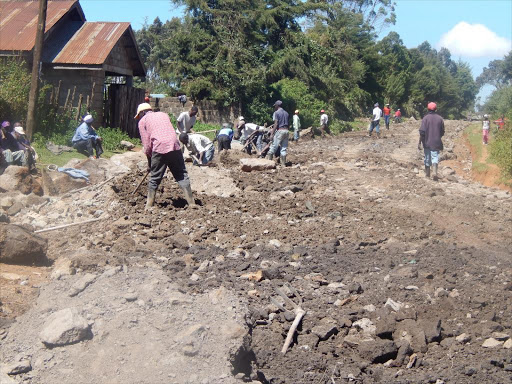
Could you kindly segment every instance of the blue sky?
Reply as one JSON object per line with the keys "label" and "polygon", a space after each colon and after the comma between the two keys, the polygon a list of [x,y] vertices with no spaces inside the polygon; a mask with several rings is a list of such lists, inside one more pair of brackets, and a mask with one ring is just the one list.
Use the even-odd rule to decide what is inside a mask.
{"label": "blue sky", "polygon": [[[501,58],[512,49],[512,1],[508,0],[396,0],[397,24],[387,28],[379,36],[383,37],[392,30],[398,32],[407,48],[414,48],[426,40],[436,49],[446,46],[451,50],[453,60],[460,59],[469,63],[475,77],[479,75],[484,67],[492,60]],[[81,0],[80,2],[88,21],[130,21],[134,29],[140,29],[146,20],[150,24],[158,16],[163,21],[182,14],[182,10],[176,7],[168,0]],[[482,90],[480,95],[484,98],[489,94],[490,88]]]}

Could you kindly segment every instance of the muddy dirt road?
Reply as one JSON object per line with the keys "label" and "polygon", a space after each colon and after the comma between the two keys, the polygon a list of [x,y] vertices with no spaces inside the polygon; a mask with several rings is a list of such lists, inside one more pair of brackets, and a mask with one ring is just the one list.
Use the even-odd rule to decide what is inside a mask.
{"label": "muddy dirt road", "polygon": [[[27,284],[40,292],[31,309],[3,328],[0,360],[11,367],[20,361],[31,361],[31,370],[7,377],[16,382],[38,382],[86,383],[91,376],[98,383],[331,383],[512,383],[512,198],[508,192],[478,185],[440,164],[441,180],[437,182],[424,178],[421,153],[416,149],[418,122],[393,125],[380,139],[365,137],[364,132],[352,132],[336,137],[316,140],[306,139],[290,145],[289,167],[260,172],[241,172],[238,160],[245,155],[234,151],[219,159],[215,168],[189,168],[200,209],[186,209],[179,189],[172,179],[166,180],[157,195],[157,209],[144,213],[145,187],[135,195],[130,194],[143,172],[138,170],[117,178],[105,189],[52,200],[36,212],[27,207],[10,220],[32,226],[44,219],[46,226],[96,217],[104,218],[95,224],[42,235],[49,240],[49,258],[66,267],[56,275],[54,266],[41,269],[38,282]],[[49,315],[69,307],[76,308],[89,324],[91,333],[77,344],[49,349],[36,338]],[[456,158],[453,147],[467,123],[447,120],[444,159],[466,168],[472,159]],[[285,356],[280,351],[295,316],[289,302],[278,296],[276,286],[307,312]],[[73,297],[68,294],[86,277],[92,281]],[[9,306],[9,297],[2,297],[3,310]],[[48,282],[39,281],[48,274]]]}

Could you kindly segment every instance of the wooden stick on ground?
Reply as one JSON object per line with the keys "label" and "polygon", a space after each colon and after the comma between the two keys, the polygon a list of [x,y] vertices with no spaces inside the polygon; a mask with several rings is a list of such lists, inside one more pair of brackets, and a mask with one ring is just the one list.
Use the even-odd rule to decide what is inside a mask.
{"label": "wooden stick on ground", "polygon": [[41,233],[69,227],[78,225],[90,223],[95,222],[101,220],[101,218],[94,218],[96,219],[92,219],[81,222],[68,224],[48,228],[35,231],[33,232],[36,233]]}
{"label": "wooden stick on ground", "polygon": [[[299,304],[294,303],[281,289],[274,285],[274,287],[279,296],[281,296],[286,303],[294,307],[295,318],[289,330],[283,346],[281,352],[284,355],[287,351],[291,343],[296,330],[302,319],[305,315],[306,311],[302,309],[301,305],[303,300],[302,298],[294,288],[290,286],[290,289],[298,299]],[[278,307],[283,308],[282,306],[278,305]],[[271,300],[274,302],[276,300]]]}
{"label": "wooden stick on ground", "polygon": [[143,178],[140,181],[132,193],[132,195],[136,193],[144,181],[147,177],[150,172],[151,171],[147,171]]}

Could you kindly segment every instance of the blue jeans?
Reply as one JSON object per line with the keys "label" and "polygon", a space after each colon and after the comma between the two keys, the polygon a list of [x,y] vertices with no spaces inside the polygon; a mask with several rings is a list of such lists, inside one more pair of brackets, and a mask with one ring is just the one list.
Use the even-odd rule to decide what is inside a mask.
{"label": "blue jeans", "polygon": [[440,151],[433,151],[429,149],[425,148],[424,149],[424,162],[425,166],[432,166],[432,164],[438,164],[439,162],[439,155]]}
{"label": "blue jeans", "polygon": [[390,115],[386,115],[384,116],[385,120],[385,124],[388,129],[389,129],[389,125]]}
{"label": "blue jeans", "polygon": [[297,141],[298,140],[300,136],[299,131],[300,130],[296,129],[294,131],[294,141]]}
{"label": "blue jeans", "polygon": [[214,156],[215,149],[213,145],[211,145],[209,149],[206,150],[203,156],[202,161],[202,165],[206,165],[207,164],[213,160]]}
{"label": "blue jeans", "polygon": [[377,121],[372,121],[371,124],[369,132],[371,134],[373,130],[374,128],[376,132],[379,133],[380,127],[379,122],[380,124],[380,120],[375,120]]}
{"label": "blue jeans", "polygon": [[288,142],[289,138],[288,129],[280,129],[275,132],[273,141],[268,153],[274,155],[276,151],[279,146],[281,147],[280,155],[282,156],[286,156],[287,152]]}

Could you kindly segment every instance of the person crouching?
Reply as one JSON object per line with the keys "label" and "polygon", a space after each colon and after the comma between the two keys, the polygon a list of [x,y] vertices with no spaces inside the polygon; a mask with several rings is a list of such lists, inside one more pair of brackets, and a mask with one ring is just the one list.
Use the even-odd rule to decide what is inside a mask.
{"label": "person crouching", "polygon": [[101,154],[103,153],[103,149],[101,144],[102,138],[100,137],[92,126],[93,118],[90,114],[83,117],[83,123],[77,127],[76,131],[72,139],[72,144],[75,149],[80,153],[87,155],[89,158],[94,159],[94,150],[96,153],[96,158],[100,158]]}
{"label": "person crouching", "polygon": [[211,140],[205,136],[200,134],[190,134],[182,133],[179,137],[180,142],[185,145],[192,156],[194,165],[210,165],[214,157],[215,148]]}

